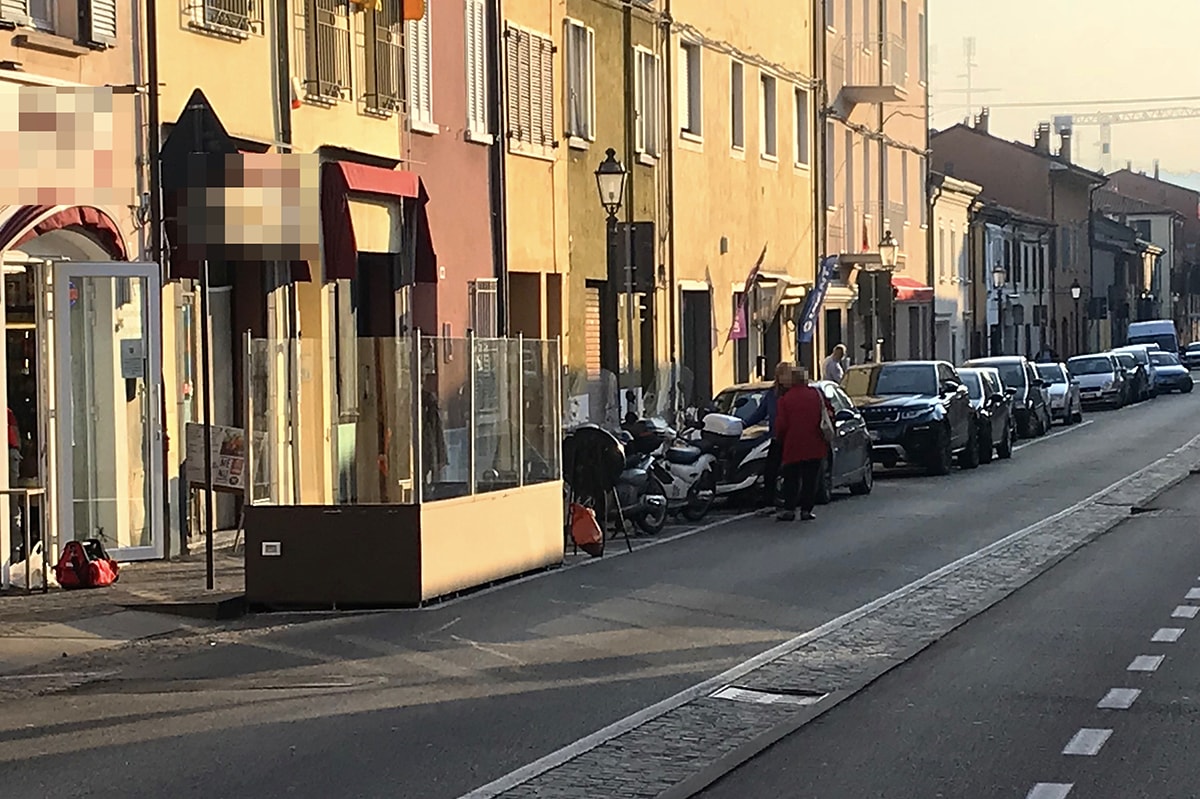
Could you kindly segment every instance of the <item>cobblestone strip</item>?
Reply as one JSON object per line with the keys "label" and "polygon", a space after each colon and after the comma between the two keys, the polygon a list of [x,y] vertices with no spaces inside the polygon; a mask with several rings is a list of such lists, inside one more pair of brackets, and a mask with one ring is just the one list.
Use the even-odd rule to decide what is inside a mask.
{"label": "cobblestone strip", "polygon": [[[1064,557],[1129,518],[1129,509],[1147,503],[1188,476],[1200,463],[1199,436],[1165,458],[1131,476],[1114,487],[1052,517],[977,557],[877,605],[862,615],[812,638],[800,637],[796,646],[730,682],[739,687],[778,693],[832,693],[861,687],[904,660],[910,653],[926,646],[1031,580]],[[648,799],[659,796],[780,725],[812,715],[812,709],[721,700],[700,695],[501,792],[477,792],[469,796],[498,796],[504,799],[581,799],[602,796],[612,799]]]}

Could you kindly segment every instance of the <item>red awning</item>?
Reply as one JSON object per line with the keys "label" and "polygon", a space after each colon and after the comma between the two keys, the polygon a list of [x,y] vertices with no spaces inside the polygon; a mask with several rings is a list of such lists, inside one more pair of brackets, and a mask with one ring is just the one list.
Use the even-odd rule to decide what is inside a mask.
{"label": "red awning", "polygon": [[913,278],[901,275],[892,275],[892,286],[896,291],[896,302],[932,302],[935,293],[932,288]]}
{"label": "red awning", "polygon": [[367,194],[401,199],[406,220],[412,219],[413,224],[404,226],[415,235],[415,279],[420,282],[436,282],[438,278],[436,254],[433,247],[426,207],[429,200],[428,194],[419,176],[411,172],[391,170],[352,162],[331,161],[322,164],[321,181],[321,211],[326,280],[351,279],[356,271],[358,250],[349,207],[349,194]]}
{"label": "red awning", "polygon": [[0,250],[17,247],[40,235],[56,230],[72,227],[79,227],[88,230],[111,257],[116,260],[127,260],[128,256],[124,240],[115,222],[104,212],[91,206],[71,206],[54,212],[54,206],[28,205],[20,208],[0,227]]}

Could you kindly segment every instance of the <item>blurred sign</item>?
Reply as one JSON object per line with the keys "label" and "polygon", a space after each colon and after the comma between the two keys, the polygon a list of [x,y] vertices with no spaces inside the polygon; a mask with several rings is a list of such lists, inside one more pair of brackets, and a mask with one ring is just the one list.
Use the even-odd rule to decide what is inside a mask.
{"label": "blurred sign", "polygon": [[[213,425],[211,439],[213,490],[236,493],[245,493],[247,478],[247,459],[245,430],[238,428]],[[203,488],[205,484],[204,441],[204,426],[199,423],[187,423],[185,429],[186,465],[186,479],[190,486]],[[266,435],[258,432],[255,436],[256,455],[260,462],[264,454]]]}
{"label": "blurred sign", "polygon": [[141,338],[135,339],[122,339],[119,343],[121,376],[125,379],[144,378],[144,344]]}

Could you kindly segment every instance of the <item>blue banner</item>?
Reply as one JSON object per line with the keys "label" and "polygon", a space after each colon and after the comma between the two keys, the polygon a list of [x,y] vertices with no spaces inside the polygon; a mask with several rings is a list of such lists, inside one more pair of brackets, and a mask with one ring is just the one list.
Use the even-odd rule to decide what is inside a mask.
{"label": "blue banner", "polygon": [[837,256],[829,256],[823,260],[818,271],[816,284],[806,299],[806,303],[801,318],[801,327],[799,337],[800,343],[805,344],[811,343],[814,335],[819,313],[830,284],[837,275],[838,261]]}

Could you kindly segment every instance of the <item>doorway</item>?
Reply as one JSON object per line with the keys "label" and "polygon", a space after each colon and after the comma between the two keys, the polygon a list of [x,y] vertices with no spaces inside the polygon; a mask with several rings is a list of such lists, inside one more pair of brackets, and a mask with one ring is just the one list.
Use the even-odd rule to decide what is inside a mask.
{"label": "doorway", "polygon": [[683,386],[682,407],[699,407],[713,398],[712,379],[712,307],[711,294],[706,290],[683,290],[681,301],[682,332],[681,341],[681,372],[680,381]]}
{"label": "doorway", "polygon": [[159,269],[155,264],[59,262],[53,268],[55,405],[57,412],[56,502],[58,541],[99,538],[117,559],[132,560],[162,557],[164,543],[162,487],[163,451],[161,409],[161,321]]}

